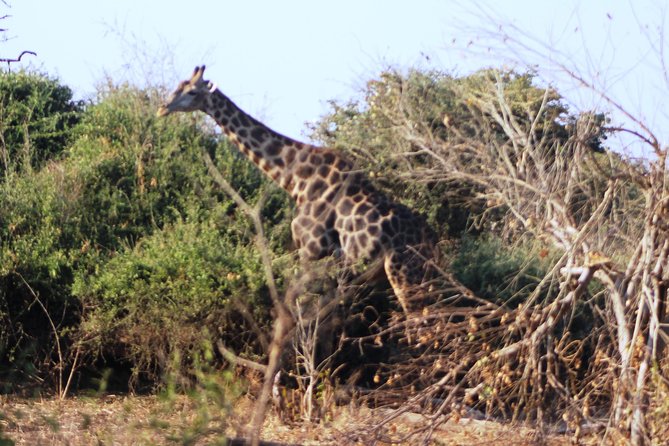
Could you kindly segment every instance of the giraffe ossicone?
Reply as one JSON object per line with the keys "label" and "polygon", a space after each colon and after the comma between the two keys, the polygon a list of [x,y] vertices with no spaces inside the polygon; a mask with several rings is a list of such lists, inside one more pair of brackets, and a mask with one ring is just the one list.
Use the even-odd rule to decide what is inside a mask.
{"label": "giraffe ossicone", "polygon": [[203,80],[204,66],[198,66],[190,79],[180,83],[167,102],[157,112],[159,117],[175,112],[201,111],[212,117],[229,140],[267,175],[285,189],[296,202],[296,214],[291,224],[293,238],[302,260],[317,260],[334,254],[340,256],[350,267],[361,261],[380,261],[396,296],[405,312],[411,311],[421,304],[426,278],[430,276],[430,264],[436,255],[436,237],[423,218],[405,206],[394,202],[375,188],[361,171],[356,169],[342,154],[332,149],[319,147],[297,141],[277,133],[243,111],[211,82]]}

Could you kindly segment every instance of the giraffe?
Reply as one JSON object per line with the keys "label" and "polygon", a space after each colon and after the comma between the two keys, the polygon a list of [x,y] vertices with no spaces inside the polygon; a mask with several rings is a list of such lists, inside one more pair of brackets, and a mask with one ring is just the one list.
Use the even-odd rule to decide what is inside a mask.
{"label": "giraffe", "polygon": [[381,263],[393,291],[405,313],[415,310],[420,304],[423,285],[428,277],[430,261],[435,258],[436,237],[423,218],[405,206],[392,201],[374,187],[362,172],[337,151],[300,142],[277,133],[243,111],[211,82],[203,79],[204,66],[197,66],[190,79],[180,83],[167,102],[158,109],[157,116],[165,116],[174,112],[202,111],[214,119],[228,139],[269,177],[286,190],[296,203],[296,214],[291,224],[293,240],[303,261],[311,261],[334,255],[342,259],[349,268],[353,269],[362,262]]}

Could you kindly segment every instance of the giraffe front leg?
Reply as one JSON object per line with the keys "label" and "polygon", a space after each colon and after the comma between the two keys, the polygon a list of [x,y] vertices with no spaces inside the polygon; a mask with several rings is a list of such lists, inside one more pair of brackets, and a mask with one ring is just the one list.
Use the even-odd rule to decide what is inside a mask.
{"label": "giraffe front leg", "polygon": [[312,358],[313,366],[324,367],[323,361],[331,361],[342,324],[340,309],[335,298],[337,289],[337,277],[332,274],[339,272],[339,263],[341,255],[341,249],[337,231],[324,219],[315,217],[303,211],[293,220],[291,228],[295,245],[298,249],[301,265],[301,279],[304,283],[304,291],[295,308],[300,320],[301,333],[304,338],[296,344],[296,348],[303,349],[307,345],[315,345],[315,350],[309,349],[300,353],[303,358]]}
{"label": "giraffe front leg", "polygon": [[299,214],[295,217],[291,223],[291,230],[294,243],[299,253],[300,258],[303,262],[318,260],[331,255],[341,250],[338,233],[327,220],[325,221],[305,213],[300,210]]}

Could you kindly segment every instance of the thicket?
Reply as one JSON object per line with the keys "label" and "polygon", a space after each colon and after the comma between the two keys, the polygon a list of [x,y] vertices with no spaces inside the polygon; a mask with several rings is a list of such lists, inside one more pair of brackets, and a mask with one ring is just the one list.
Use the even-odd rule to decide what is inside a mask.
{"label": "thicket", "polygon": [[[667,150],[648,126],[574,72],[565,73],[621,110],[639,130],[610,126],[606,115],[596,112],[571,113],[556,90],[535,85],[533,74],[484,69],[463,78],[441,73],[387,71],[367,84],[362,100],[333,105],[331,114],[312,130],[318,138],[351,154],[392,195],[428,213],[432,221],[452,235],[466,233],[445,242],[445,306],[396,320],[384,333],[409,343],[408,352],[378,365],[373,382],[380,384],[374,398],[411,398],[393,414],[381,420],[381,425],[408,411],[419,411],[430,420],[430,427],[420,433],[427,441],[435,425],[475,407],[490,415],[519,420],[555,420],[561,418],[578,437],[583,426],[598,429],[614,444],[628,438],[635,444],[666,441],[667,432],[661,420],[666,410],[665,316],[669,240],[665,223],[667,198],[666,166]],[[619,131],[636,136],[655,155],[645,163],[637,163],[604,148],[608,135]],[[369,434],[376,438],[388,438],[378,422]],[[466,219],[460,221],[452,209],[465,212]],[[380,338],[368,335],[363,341],[374,343]]]}
{"label": "thicket", "polygon": [[[311,128],[311,136],[323,144],[345,151],[390,195],[425,214],[433,227],[438,228],[447,258],[458,278],[479,296],[504,302],[523,286],[522,282],[539,278],[545,273],[552,247],[538,243],[533,234],[517,227],[504,203],[492,199],[485,194],[485,185],[464,176],[449,178],[450,167],[441,153],[434,153],[436,144],[474,172],[482,175],[490,167],[483,163],[475,165],[469,146],[473,144],[506,143],[510,139],[496,119],[477,108],[476,99],[496,88],[501,91],[510,115],[515,116],[521,126],[529,126],[531,116],[536,118],[534,137],[539,141],[548,141],[541,156],[557,159],[558,152],[567,152],[579,115],[570,113],[557,91],[536,87],[533,73],[499,72],[495,70],[483,70],[461,78],[444,72],[410,70],[405,74],[389,69],[368,82],[361,98],[343,103],[331,102],[331,112]],[[606,134],[604,130],[605,115],[592,115],[595,128],[585,145],[594,157],[603,157]],[[581,194],[572,198],[573,213],[588,215],[588,209],[595,201]],[[591,186],[601,188],[602,179],[592,174],[587,181],[600,183]],[[570,154],[561,153],[568,162]],[[511,164],[523,161],[511,158]]]}
{"label": "thicket", "polygon": [[[363,355],[346,356],[349,383],[357,384],[355,366],[373,375],[367,383],[376,387],[369,401],[408,402],[386,421],[406,410],[423,411],[432,427],[470,406],[490,415],[529,420],[564,418],[573,429],[607,414],[621,433],[631,429],[632,412],[647,404],[664,411],[660,396],[652,399],[645,380],[652,365],[652,390],[664,396],[662,364],[657,360],[660,307],[667,281],[664,266],[669,248],[662,222],[667,202],[663,184],[665,170],[632,163],[606,149],[607,119],[602,113],[572,113],[556,90],[538,86],[532,73],[485,70],[466,76],[411,70],[403,74],[389,69],[368,82],[359,100],[332,104],[331,112],[311,128],[313,139],[346,152],[388,195],[425,215],[439,234],[445,287],[442,301],[422,314],[403,315],[388,305],[371,310],[366,301],[349,301],[348,317],[362,322],[376,311],[362,335],[344,331],[337,348],[386,354],[372,363]],[[21,125],[3,127],[6,176],[0,186],[0,367],[6,392],[27,384],[34,388],[52,387],[64,396],[70,386],[109,367],[130,371],[130,385],[168,383],[175,373],[187,380],[203,357],[220,368],[229,360],[261,369],[272,353],[269,341],[279,293],[289,293],[298,268],[290,244],[291,202],[218,134],[203,114],[154,117],[164,91],[109,84],[90,104],[73,103],[66,87],[44,89],[40,85],[58,82],[37,73],[3,73],[4,86],[27,81],[26,95],[56,95],[61,105],[23,116],[25,102],[4,102],[3,116],[20,116]],[[301,341],[293,342],[295,378],[312,366],[301,391],[319,393],[330,373],[315,363],[314,333],[295,305],[290,316]],[[245,202],[223,193],[208,160]],[[30,131],[49,136],[39,150]],[[246,204],[260,207],[260,228]],[[649,422],[644,428],[665,436],[660,425]],[[369,434],[384,439],[381,422]],[[265,234],[269,252],[258,242]],[[40,116],[37,124],[24,116]]]}
{"label": "thicket", "polygon": [[[13,127],[5,126],[10,157],[7,165],[18,165],[24,154],[15,148],[33,140],[49,146],[29,145],[32,159],[43,160],[31,169],[17,169],[0,184],[0,318],[0,369],[5,392],[16,387],[67,389],[68,379],[84,369],[91,376],[101,376],[105,368],[131,369],[132,383],[141,378],[157,384],[177,354],[186,363],[205,343],[224,338],[253,354],[254,342],[248,335],[249,327],[233,315],[232,298],[253,309],[260,324],[267,319],[266,295],[257,253],[250,245],[248,222],[235,216],[235,204],[213,187],[201,158],[206,150],[245,198],[253,202],[263,196],[266,219],[276,254],[284,253],[288,232],[286,218],[289,207],[285,197],[267,185],[260,173],[215,135],[208,123],[196,116],[166,121],[154,117],[160,95],[158,90],[142,90],[126,85],[108,85],[91,104],[77,104],[72,126],[56,137],[46,131],[61,118],[66,105],[41,107],[71,96],[62,94],[70,90],[40,73],[3,73],[2,85],[19,85],[22,97],[31,97],[36,110],[27,113],[25,101],[8,100],[4,106],[6,116],[32,116],[36,122],[26,121],[18,140]],[[19,94],[10,89],[4,96],[15,99]],[[58,88],[44,89],[45,83]],[[36,138],[48,134],[50,139]]]}
{"label": "thicket", "polygon": [[59,155],[72,140],[73,130],[81,115],[83,104],[79,101],[73,101],[72,92],[69,87],[60,84],[57,80],[46,75],[24,72],[19,72],[9,76],[0,76],[0,162],[5,178],[16,171],[28,171],[34,168],[41,168],[46,161]]}
{"label": "thicket", "polygon": [[[268,323],[270,306],[258,253],[252,244],[250,222],[235,213],[235,204],[213,184],[202,161],[203,150],[212,155],[222,173],[250,204],[265,199],[263,218],[275,258],[283,271],[293,258],[289,254],[291,202],[219,136],[202,116],[181,116],[162,121],[154,116],[162,92],[108,84],[90,104],[72,104],[70,90],[44,75],[33,73],[3,74],[5,85],[19,85],[22,97],[38,97],[31,102],[40,112],[29,114],[38,122],[26,121],[19,139],[9,130],[4,138],[14,147],[36,139],[30,132],[41,124],[59,122],[65,109],[74,125],[50,141],[41,163],[7,178],[2,185],[2,264],[3,368],[13,381],[38,383],[56,369],[64,377],[72,370],[89,370],[107,364],[131,367],[134,381],[142,375],[155,383],[177,355],[187,362],[190,350],[223,338],[251,356],[261,354],[258,338],[237,311],[249,307],[261,323]],[[338,105],[313,130],[313,138],[349,153],[387,193],[424,214],[440,234],[456,275],[478,295],[502,302],[523,299],[522,289],[542,275],[541,259],[527,238],[507,236],[501,215],[477,201],[478,186],[409,176],[418,167],[427,167],[431,161],[414,142],[400,134],[390,110],[409,106],[421,114],[405,118],[426,126],[435,137],[445,138],[455,129],[473,138],[482,136],[472,122],[477,118],[462,102],[490,73],[484,72],[460,79],[443,73],[412,71],[405,76],[390,71],[369,82],[362,101]],[[541,106],[542,90],[532,85],[532,75],[505,74],[509,89],[518,109],[528,103],[535,109]],[[568,136],[567,126],[574,120],[552,91],[545,134],[557,141]],[[26,102],[9,101],[5,107],[9,117],[25,110]],[[9,165],[21,153],[11,148]],[[593,147],[600,151],[599,138],[594,137]],[[496,138],[503,138],[503,131],[495,128]],[[59,106],[40,106],[59,100]],[[6,97],[19,97],[10,90]]]}

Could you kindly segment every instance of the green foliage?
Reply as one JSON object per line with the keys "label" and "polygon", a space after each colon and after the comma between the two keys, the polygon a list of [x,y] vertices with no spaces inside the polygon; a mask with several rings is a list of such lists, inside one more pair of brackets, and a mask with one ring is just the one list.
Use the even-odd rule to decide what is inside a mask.
{"label": "green foliage", "polygon": [[52,159],[63,151],[72,138],[72,128],[77,123],[82,111],[82,102],[72,101],[72,92],[69,87],[60,84],[58,80],[36,72],[21,71],[16,73],[6,72],[0,73],[0,166],[6,175],[11,172],[41,167],[47,160]]}
{"label": "green foliage", "polygon": [[151,372],[153,379],[170,364],[166,360],[179,351],[184,361],[188,361],[203,342],[213,343],[216,339],[231,338],[230,333],[241,335],[244,329],[233,316],[229,302],[231,295],[252,307],[262,307],[263,302],[259,302],[264,283],[264,277],[259,258],[252,246],[239,244],[212,222],[179,221],[144,238],[133,247],[124,250],[99,267],[97,272],[91,275],[77,275],[73,287],[73,294],[80,299],[84,307],[89,308],[81,327],[81,335],[89,351],[114,349],[135,366],[135,373]]}
{"label": "green foliage", "polygon": [[[30,378],[37,378],[39,365],[49,366],[48,359],[55,350],[54,346],[55,338],[44,310],[35,300],[39,298],[64,332],[75,323],[78,303],[69,296],[67,282],[71,276],[71,268],[77,254],[62,243],[67,229],[66,217],[69,204],[59,186],[57,175],[48,175],[46,170],[41,176],[30,173],[20,177],[12,177],[0,185],[0,196],[4,205],[0,208],[0,311],[0,352],[6,360],[0,363],[0,372],[9,373],[19,369]],[[10,366],[5,370],[4,364]]]}
{"label": "green foliage", "polygon": [[476,238],[467,236],[462,239],[456,257],[451,266],[457,277],[478,296],[501,303],[510,304],[521,302],[528,296],[528,292],[534,289],[548,270],[550,263],[550,256],[539,257],[536,249],[529,245],[509,246],[500,239],[489,235]]}
{"label": "green foliage", "polygon": [[[228,298],[233,294],[243,302],[255,305],[260,322],[266,318],[265,295],[249,222],[237,216],[234,204],[211,182],[201,157],[203,149],[209,152],[223,172],[252,204],[266,194],[263,211],[268,222],[272,248],[280,255],[288,242],[290,209],[286,195],[268,185],[260,172],[214,133],[209,123],[200,115],[158,119],[155,114],[159,101],[158,91],[110,86],[87,108],[65,140],[70,141],[60,158],[45,162],[41,167],[10,176],[0,186],[0,318],[5,329],[0,331],[0,373],[13,375],[18,367],[27,370],[36,383],[59,361],[47,315],[54,319],[65,353],[64,362],[71,362],[75,351],[82,354],[79,364],[86,367],[101,358],[114,359],[134,366],[135,376],[150,371],[153,378],[159,376],[173,351],[183,351],[184,362],[192,362],[192,347],[234,332],[234,342],[252,347],[254,342],[237,318],[232,317]],[[34,290],[47,311],[41,309],[30,289]],[[17,358],[28,358],[19,365]]]}
{"label": "green foliage", "polygon": [[[80,212],[76,221],[81,232],[78,237],[106,249],[115,250],[124,242],[132,242],[179,216],[191,205],[195,188],[205,176],[205,170],[199,157],[201,145],[212,150],[216,145],[215,139],[203,132],[196,123],[178,122],[170,126],[155,117],[156,93],[140,91],[129,87],[120,87],[103,93],[98,104],[90,106],[75,131],[78,138],[68,150],[68,162],[72,169],[72,176],[79,178],[81,210],[97,209],[94,213]],[[210,185],[203,183],[203,196],[211,190]]]}

